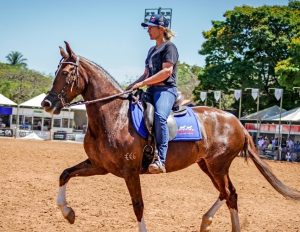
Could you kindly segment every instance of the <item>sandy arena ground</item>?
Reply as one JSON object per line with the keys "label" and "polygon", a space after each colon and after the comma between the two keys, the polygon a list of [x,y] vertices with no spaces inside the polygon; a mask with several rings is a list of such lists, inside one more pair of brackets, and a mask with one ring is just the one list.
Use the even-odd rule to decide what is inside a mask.
{"label": "sandy arena ground", "polygon": [[[122,232],[137,231],[137,225],[128,193],[123,179],[111,175],[75,178],[70,181],[67,190],[67,199],[77,214],[75,224],[71,225],[63,218],[55,203],[58,187],[58,177],[63,170],[86,159],[82,144],[61,142],[16,140],[2,138],[0,142],[0,232],[22,231],[55,232],[90,232],[94,231],[109,232],[121,231]],[[207,211],[217,198],[217,192],[206,175],[199,169],[196,164],[184,170],[164,175],[145,175],[141,177],[145,207],[144,218],[149,232],[198,232],[202,215]],[[277,193],[262,176],[251,161],[247,164],[242,158],[236,158],[231,167],[231,178],[240,197],[238,201],[242,231],[255,232],[270,231],[292,232],[300,231],[300,202],[288,200]],[[268,161],[272,169],[283,182],[300,190],[300,163],[293,163]],[[231,231],[230,216],[225,204],[217,213],[212,224],[212,231],[216,232]]]}

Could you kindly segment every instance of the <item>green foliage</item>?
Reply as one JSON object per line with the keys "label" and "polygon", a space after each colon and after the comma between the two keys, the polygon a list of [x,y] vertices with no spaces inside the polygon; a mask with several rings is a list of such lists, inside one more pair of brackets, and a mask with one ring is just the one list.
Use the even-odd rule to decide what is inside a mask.
{"label": "green foliage", "polygon": [[185,99],[189,99],[192,100],[193,98],[193,91],[195,88],[195,87],[199,85],[199,82],[198,77],[201,71],[201,69],[200,67],[195,65],[191,66],[185,63],[179,63],[177,73],[178,80],[177,81],[178,90],[184,95]]}
{"label": "green foliage", "polygon": [[300,87],[300,38],[296,38],[294,39],[293,39],[289,48],[290,57],[277,63],[275,70],[278,80],[281,85],[286,87],[288,89],[292,90],[292,88],[296,86]]}
{"label": "green foliage", "polygon": [[17,65],[12,65],[0,63],[0,93],[19,104],[23,102],[44,92],[44,93],[48,91],[51,86],[52,78],[48,76],[45,76],[36,71],[27,69],[23,66]]}
{"label": "green foliage", "polygon": [[6,57],[7,60],[9,64],[13,65],[17,65],[25,67],[27,66],[26,62],[25,62],[27,59],[23,57],[23,55],[19,52],[17,51],[13,51],[9,53]]}
{"label": "green foliage", "polygon": [[[265,6],[256,8],[248,6],[237,7],[230,11],[224,13],[225,21],[212,21],[213,27],[209,30],[202,33],[206,40],[203,44],[199,53],[206,56],[206,65],[199,77],[201,81],[201,85],[196,88],[194,92],[197,98],[199,98],[199,91],[204,90],[212,89],[215,90],[223,90],[225,94],[229,94],[229,89],[259,88],[262,93],[260,108],[265,108],[278,103],[273,96],[273,92],[268,89],[271,87],[281,87],[282,82],[276,78],[275,71],[276,65],[280,62],[290,58],[289,48],[292,40],[299,37],[300,29],[300,11],[297,7],[298,1],[290,1],[290,6]],[[284,89],[285,96],[284,107],[288,109],[293,107],[297,96],[287,89]],[[244,97],[244,104],[252,111],[256,111],[256,104],[248,92],[249,97]],[[236,102],[233,106],[237,109],[238,103]]]}

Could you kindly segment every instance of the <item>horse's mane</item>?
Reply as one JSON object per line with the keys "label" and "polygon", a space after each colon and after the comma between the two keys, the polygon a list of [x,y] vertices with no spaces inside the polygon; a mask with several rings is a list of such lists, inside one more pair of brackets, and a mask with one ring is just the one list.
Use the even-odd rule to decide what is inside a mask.
{"label": "horse's mane", "polygon": [[80,59],[83,59],[91,65],[95,67],[100,71],[103,73],[104,73],[104,77],[108,79],[115,87],[121,91],[123,91],[122,87],[121,86],[115,78],[107,71],[101,66],[98,64],[92,61],[91,61],[84,57],[80,57]]}

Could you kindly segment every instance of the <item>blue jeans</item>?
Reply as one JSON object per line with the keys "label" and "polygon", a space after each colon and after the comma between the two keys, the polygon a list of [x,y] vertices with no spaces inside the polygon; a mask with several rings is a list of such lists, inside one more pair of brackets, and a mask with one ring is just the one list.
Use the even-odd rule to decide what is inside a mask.
{"label": "blue jeans", "polygon": [[175,102],[177,95],[177,87],[157,86],[153,86],[149,88],[148,87],[147,91],[150,95],[151,100],[154,107],[154,131],[157,149],[158,149],[158,155],[162,164],[165,164],[169,138],[169,133],[167,123],[167,119],[171,112],[171,110]]}

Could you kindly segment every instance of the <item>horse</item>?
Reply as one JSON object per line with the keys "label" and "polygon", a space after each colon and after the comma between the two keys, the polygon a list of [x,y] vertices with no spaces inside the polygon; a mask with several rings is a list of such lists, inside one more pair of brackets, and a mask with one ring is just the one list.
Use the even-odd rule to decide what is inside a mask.
{"label": "horse", "polygon": [[[88,158],[80,163],[63,171],[59,178],[59,187],[57,199],[57,204],[66,220],[73,225],[75,218],[75,212],[68,204],[66,198],[66,185],[71,178],[81,176],[103,175],[110,173],[125,180],[131,199],[138,226],[138,232],[147,232],[143,215],[144,205],[142,196],[140,178],[143,155],[143,149],[147,144],[147,140],[138,135],[132,125],[129,110],[129,102],[126,97],[121,97],[124,91],[111,75],[99,65],[81,56],[75,55],[68,42],[65,42],[66,50],[59,46],[62,58],[55,75],[52,87],[41,104],[45,111],[55,114],[59,114],[62,108],[80,94],[86,103],[88,119],[88,126],[84,140],[84,148]],[[202,140],[194,141],[170,142],[167,155],[166,166],[167,173],[176,171],[197,163],[201,170],[208,175],[214,186],[219,192],[217,199],[210,208],[202,217],[200,232],[209,231],[214,215],[225,202],[231,215],[232,231],[236,232],[240,231],[236,190],[228,174],[231,163],[235,157],[240,156],[251,159],[260,172],[271,185],[276,190],[285,197],[300,201],[300,192],[282,183],[272,172],[268,166],[259,156],[251,136],[235,116],[227,112],[212,107],[201,106],[191,108],[201,124]]]}

